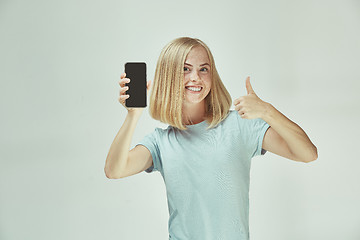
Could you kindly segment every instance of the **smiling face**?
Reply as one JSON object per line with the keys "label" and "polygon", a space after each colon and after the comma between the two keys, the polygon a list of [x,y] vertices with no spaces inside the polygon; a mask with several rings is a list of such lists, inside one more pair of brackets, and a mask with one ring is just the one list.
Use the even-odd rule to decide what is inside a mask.
{"label": "smiling face", "polygon": [[[202,46],[197,46],[192,48],[187,57],[184,64],[184,73],[185,101],[185,105],[191,106],[195,104],[201,103],[209,93],[211,88],[211,80],[210,61],[206,49]],[[189,86],[195,86],[195,89],[188,89]],[[200,88],[200,91],[196,91]]]}

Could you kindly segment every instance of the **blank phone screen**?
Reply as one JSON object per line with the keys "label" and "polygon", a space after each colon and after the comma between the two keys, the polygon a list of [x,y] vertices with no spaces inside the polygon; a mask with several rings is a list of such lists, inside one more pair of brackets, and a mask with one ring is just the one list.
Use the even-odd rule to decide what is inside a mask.
{"label": "blank phone screen", "polygon": [[125,106],[128,107],[138,107],[143,108],[147,106],[147,101],[146,72],[146,63],[144,62],[128,62],[125,64],[125,68],[126,78],[130,78],[130,82],[125,84],[125,86],[129,86],[129,90],[125,91],[129,96],[130,97],[125,100]]}

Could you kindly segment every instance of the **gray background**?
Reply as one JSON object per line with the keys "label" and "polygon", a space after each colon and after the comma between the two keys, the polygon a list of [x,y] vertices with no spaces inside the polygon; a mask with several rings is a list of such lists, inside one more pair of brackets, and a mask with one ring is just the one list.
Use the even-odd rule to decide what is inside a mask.
{"label": "gray background", "polygon": [[[148,68],[148,81],[153,79],[156,63],[162,48],[174,38],[185,36],[200,38],[211,48],[219,74],[233,99],[246,95],[245,80],[249,75],[254,90],[261,99],[272,104],[285,115],[304,129],[318,149],[319,160],[306,164],[289,160],[271,153],[253,158],[251,171],[250,202],[250,235],[252,240],[315,240],[360,239],[360,179],[359,172],[360,162],[357,152],[359,146],[360,72],[360,2],[354,0],[324,1],[222,1],[150,1],[44,1],[32,1],[0,0],[0,7],[1,150],[0,187],[0,240],[35,239],[108,239],[167,239],[168,210],[164,183],[159,172],[150,174],[143,172],[124,179],[108,180],[104,173],[105,160],[112,141],[124,121],[127,111],[118,101],[119,89],[118,82],[126,61],[146,61]],[[156,127],[168,126],[151,119],[146,108],[133,135],[131,148]]]}

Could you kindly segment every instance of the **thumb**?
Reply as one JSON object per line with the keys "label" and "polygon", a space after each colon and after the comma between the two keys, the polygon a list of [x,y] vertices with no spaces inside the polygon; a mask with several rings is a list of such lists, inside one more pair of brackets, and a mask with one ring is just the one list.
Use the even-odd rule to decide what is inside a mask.
{"label": "thumb", "polygon": [[246,85],[247,93],[250,94],[255,94],[255,93],[251,85],[250,80],[250,76],[248,76],[246,80]]}
{"label": "thumb", "polygon": [[153,82],[151,80],[147,82],[147,90],[150,90],[151,86],[151,82]]}

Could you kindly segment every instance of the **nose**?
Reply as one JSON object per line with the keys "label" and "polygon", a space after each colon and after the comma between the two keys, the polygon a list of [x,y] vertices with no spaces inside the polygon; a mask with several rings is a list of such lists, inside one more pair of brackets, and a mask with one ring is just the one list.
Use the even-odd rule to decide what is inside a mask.
{"label": "nose", "polygon": [[199,77],[197,71],[192,71],[191,76],[190,74],[190,79],[191,81],[195,81],[199,79]]}

